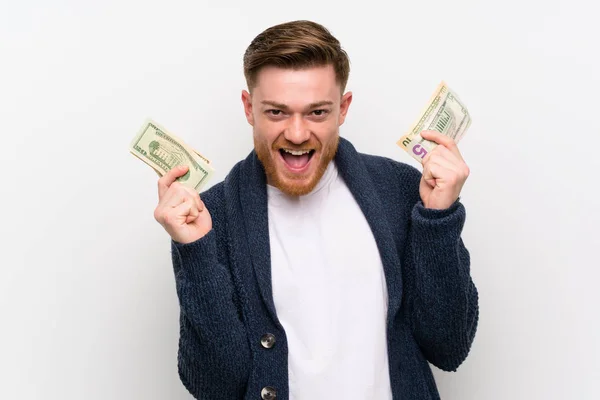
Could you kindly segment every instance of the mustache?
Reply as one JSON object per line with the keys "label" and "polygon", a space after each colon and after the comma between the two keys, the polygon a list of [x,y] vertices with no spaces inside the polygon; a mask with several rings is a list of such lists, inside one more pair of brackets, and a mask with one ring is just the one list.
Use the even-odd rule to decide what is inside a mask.
{"label": "mustache", "polygon": [[309,140],[299,145],[291,142],[282,137],[274,142],[272,146],[273,150],[278,151],[281,149],[287,149],[296,151],[315,150],[320,150],[322,146],[320,142],[311,137]]}

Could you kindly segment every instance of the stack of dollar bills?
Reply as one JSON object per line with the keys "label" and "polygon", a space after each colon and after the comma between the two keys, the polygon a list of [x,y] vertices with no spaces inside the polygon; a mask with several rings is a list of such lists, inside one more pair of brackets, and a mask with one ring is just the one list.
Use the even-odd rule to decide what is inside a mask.
{"label": "stack of dollar bills", "polygon": [[140,159],[153,168],[159,176],[162,176],[175,167],[186,164],[189,168],[186,174],[176,179],[182,184],[199,192],[206,184],[210,179],[214,171],[208,159],[186,144],[179,138],[151,119],[147,119],[142,126],[133,140],[131,141],[129,150],[132,154]]}
{"label": "stack of dollar bills", "polygon": [[430,130],[439,132],[446,136],[451,137],[457,144],[462,138],[471,124],[471,117],[466,107],[459,99],[455,92],[450,89],[443,80],[439,85],[422,111],[419,117],[413,124],[406,134],[397,141],[397,145],[404,149],[408,154],[421,163],[423,162],[424,157],[436,147],[436,143],[423,139],[420,134],[423,131]]}

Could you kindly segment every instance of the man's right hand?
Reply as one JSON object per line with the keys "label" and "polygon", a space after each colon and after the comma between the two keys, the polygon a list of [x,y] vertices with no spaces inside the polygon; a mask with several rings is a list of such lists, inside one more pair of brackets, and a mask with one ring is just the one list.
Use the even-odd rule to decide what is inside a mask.
{"label": "man's right hand", "polygon": [[154,217],[164,228],[169,234],[174,241],[185,244],[193,242],[205,236],[212,228],[212,220],[209,211],[207,210],[198,193],[176,181],[177,178],[184,175],[188,170],[188,166],[182,165],[172,169],[166,174],[158,180],[158,185],[159,203],[154,212]]}

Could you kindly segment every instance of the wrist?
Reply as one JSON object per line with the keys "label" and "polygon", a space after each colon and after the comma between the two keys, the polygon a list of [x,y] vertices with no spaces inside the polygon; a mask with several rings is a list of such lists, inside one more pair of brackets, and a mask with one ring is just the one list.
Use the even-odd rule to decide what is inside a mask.
{"label": "wrist", "polygon": [[424,217],[433,219],[446,217],[454,212],[459,208],[460,204],[460,198],[458,198],[451,204],[442,208],[437,208],[426,203],[421,201],[417,203],[416,208],[419,214]]}

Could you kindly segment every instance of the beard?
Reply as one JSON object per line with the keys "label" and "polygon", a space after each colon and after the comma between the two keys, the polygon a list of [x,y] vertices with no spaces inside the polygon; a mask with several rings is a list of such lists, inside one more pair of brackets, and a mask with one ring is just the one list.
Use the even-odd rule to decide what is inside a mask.
{"label": "beard", "polygon": [[[264,168],[268,183],[275,187],[285,194],[292,196],[301,196],[310,193],[316,186],[325,173],[329,164],[335,156],[339,145],[339,134],[337,134],[324,145],[313,136],[306,142],[298,146],[286,140],[282,135],[277,138],[270,148],[266,141],[258,139],[255,131],[254,136],[254,145],[257,156]],[[313,171],[307,174],[299,175],[295,175],[284,169],[274,157],[279,157],[279,150],[283,148],[298,150],[315,150],[310,163],[319,162],[314,171],[312,164],[309,168]]]}

